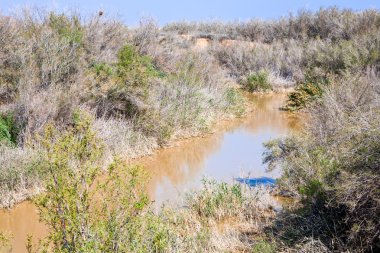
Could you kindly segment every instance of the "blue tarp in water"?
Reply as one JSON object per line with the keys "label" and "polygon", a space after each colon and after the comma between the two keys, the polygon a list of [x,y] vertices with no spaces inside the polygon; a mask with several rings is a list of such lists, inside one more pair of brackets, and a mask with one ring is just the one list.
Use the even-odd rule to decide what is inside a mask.
{"label": "blue tarp in water", "polygon": [[263,177],[259,178],[235,178],[235,180],[241,183],[244,183],[248,185],[253,187],[262,185],[267,186],[274,186],[276,183],[276,179],[271,178],[267,177]]}

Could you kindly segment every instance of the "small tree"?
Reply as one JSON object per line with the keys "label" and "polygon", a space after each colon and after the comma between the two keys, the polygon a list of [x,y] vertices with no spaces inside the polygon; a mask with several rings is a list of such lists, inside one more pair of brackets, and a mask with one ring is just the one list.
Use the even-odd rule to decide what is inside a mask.
{"label": "small tree", "polygon": [[[141,214],[149,203],[147,195],[145,194],[141,171],[139,167],[128,167],[118,159],[109,166],[107,175],[100,177],[101,168],[99,163],[102,152],[102,147],[91,128],[91,121],[89,117],[78,113],[74,115],[74,128],[59,136],[52,126],[47,127],[42,143],[45,149],[45,168],[48,172],[46,191],[43,195],[37,198],[36,203],[40,211],[40,218],[48,225],[49,234],[44,243],[40,245],[40,250],[58,252],[124,252],[131,251],[134,242],[138,242],[141,235]],[[32,251],[30,244],[27,248]]]}
{"label": "small tree", "polygon": [[91,122],[89,117],[78,114],[74,114],[74,127],[62,135],[58,135],[53,126],[48,126],[45,131],[45,135],[42,144],[45,150],[45,161],[44,165],[48,175],[46,186],[46,192],[35,201],[40,211],[41,219],[48,225],[50,234],[47,240],[53,244],[54,251],[62,252],[87,252],[94,244],[94,236],[91,226],[90,207],[93,194],[90,190],[100,170],[98,163],[101,152],[101,148],[94,134],[90,129]]}

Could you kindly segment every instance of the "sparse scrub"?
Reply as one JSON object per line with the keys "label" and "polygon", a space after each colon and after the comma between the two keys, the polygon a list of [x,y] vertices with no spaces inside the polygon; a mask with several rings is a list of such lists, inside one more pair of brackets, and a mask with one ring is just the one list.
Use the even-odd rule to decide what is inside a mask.
{"label": "sparse scrub", "polygon": [[[379,127],[380,15],[378,9],[358,12],[333,7],[313,12],[304,11],[275,20],[239,22],[182,22],[169,24],[161,28],[151,19],[143,19],[137,29],[130,29],[117,20],[108,19],[100,13],[85,21],[77,14],[25,11],[20,16],[0,17],[0,206],[10,206],[46,189],[38,199],[42,220],[50,227],[50,235],[40,248],[60,252],[215,252],[243,251],[264,252],[290,251],[301,252],[321,251],[374,252],[379,251],[379,191]],[[310,123],[302,134],[267,143],[266,160],[271,168],[282,166],[284,174],[279,181],[280,188],[301,199],[297,209],[287,210],[275,217],[269,192],[265,189],[250,189],[240,185],[231,185],[205,180],[202,189],[189,195],[182,208],[163,208],[157,213],[153,212],[144,190],[144,182],[140,168],[127,166],[113,156],[131,158],[145,155],[177,138],[194,135],[208,131],[216,120],[243,112],[243,98],[235,86],[236,82],[252,92],[295,87],[284,110],[303,110],[310,115]],[[102,171],[108,171],[104,181],[95,182]],[[206,47],[197,48],[199,41],[204,42]],[[5,238],[0,233],[0,244]]]}
{"label": "sparse scrub", "polygon": [[[209,179],[204,179],[202,188],[198,191],[193,192],[189,194],[184,203],[185,208],[176,212],[172,220],[172,229],[177,233],[185,232],[185,236],[180,240],[185,240],[179,244],[187,247],[179,249],[181,251],[200,252],[218,252],[239,250],[251,250],[251,244],[246,241],[250,241],[253,245],[256,238],[253,235],[261,234],[261,227],[266,224],[270,223],[274,213],[271,209],[275,203],[268,190],[264,188],[250,188],[247,186],[239,184],[229,184],[217,182]],[[190,243],[193,239],[197,239],[191,244],[186,246],[184,243]]]}
{"label": "sparse scrub", "polygon": [[[241,100],[238,92],[231,91],[232,86],[210,53],[202,55],[188,50],[174,40],[161,43],[158,33],[159,29],[151,19],[142,20],[139,28],[131,30],[121,23],[101,15],[95,15],[86,22],[76,12],[71,14],[28,10],[24,10],[19,16],[0,17],[0,114],[0,137],[2,144],[13,146],[17,150],[31,150],[38,153],[40,145],[37,135],[42,134],[47,124],[51,124],[62,132],[74,125],[73,116],[78,109],[92,113],[95,118],[93,126],[99,136],[105,143],[107,162],[113,154],[126,155],[130,158],[150,154],[153,149],[165,144],[175,138],[193,135],[208,130],[210,125],[219,117],[225,117],[235,113],[242,113]],[[117,148],[114,142],[116,134],[122,134],[119,138],[124,141]]]}
{"label": "sparse scrub", "polygon": [[[183,135],[188,136],[207,130],[215,118],[220,117],[223,110],[226,115],[235,113],[234,106],[240,101],[227,96],[227,92],[231,93],[230,89],[232,84],[225,78],[221,69],[209,64],[212,59],[207,58],[210,56],[199,54],[201,55],[186,55],[181,58],[179,62],[179,66],[175,72],[164,79],[158,80],[156,84],[153,88],[152,104],[157,108],[153,114],[148,115],[151,119],[156,117],[155,121],[148,121],[147,130],[157,132],[162,142],[170,138]],[[239,97],[239,94],[234,95]]]}
{"label": "sparse scrub", "polygon": [[350,40],[340,40],[335,42],[316,40],[309,43],[302,63],[304,75],[304,80],[300,81],[295,91],[289,95],[289,100],[286,109],[295,110],[304,108],[309,101],[313,101],[320,96],[324,86],[328,86],[331,79],[339,76],[343,76],[351,74],[364,73],[369,69],[374,69],[378,71],[379,65],[378,54],[373,52],[380,50],[378,35],[367,34],[360,38],[355,37]]}
{"label": "sparse scrub", "polygon": [[229,75],[239,81],[243,80],[248,74],[262,71],[266,71],[271,76],[276,76],[276,79],[282,79],[282,81],[276,80],[276,85],[281,87],[294,86],[295,81],[303,80],[302,64],[303,54],[303,48],[301,44],[296,41],[285,41],[283,42],[277,42],[270,45],[260,43],[256,43],[252,46],[237,45],[233,47],[227,47],[219,46],[212,49],[213,53],[219,61],[222,66],[226,68]]}
{"label": "sparse scrub", "polygon": [[[365,74],[347,75],[342,78],[334,78],[325,90],[321,98],[308,109],[311,117],[311,121],[304,134],[297,137],[291,137],[279,142],[273,142],[267,145],[269,149],[266,160],[271,162],[272,167],[279,163],[283,166],[284,174],[280,182],[282,187],[302,197],[303,203],[302,212],[295,217],[291,215],[281,220],[277,229],[281,231],[283,238],[291,238],[290,245],[299,244],[306,237],[313,238],[321,241],[322,245],[330,250],[365,252],[377,251],[379,239],[378,232],[380,228],[379,217],[379,174],[378,165],[379,107],[379,77],[377,72],[370,71]],[[305,229],[301,231],[291,228],[303,226],[304,223]]]}
{"label": "sparse scrub", "polygon": [[137,50],[140,54],[147,55],[155,55],[155,49],[156,43],[158,39],[159,28],[158,26],[153,19],[149,18],[144,18],[140,20],[140,23],[139,28],[134,30],[134,32],[132,40],[133,44],[137,49]]}
{"label": "sparse scrub", "polygon": [[370,33],[379,29],[379,12],[375,9],[371,9],[360,12],[356,12],[346,9],[339,9],[336,7],[322,8],[318,12],[313,12],[305,10],[299,11],[296,15],[292,14],[281,19],[264,21],[262,20],[253,19],[246,22],[186,22],[177,22],[169,24],[163,27],[163,31],[168,32],[175,32],[179,34],[193,34],[197,35],[204,34],[212,34],[216,36],[232,39],[239,39],[269,43],[277,40],[288,39],[305,40],[317,38],[328,39],[335,41],[342,39],[347,40],[357,36]]}

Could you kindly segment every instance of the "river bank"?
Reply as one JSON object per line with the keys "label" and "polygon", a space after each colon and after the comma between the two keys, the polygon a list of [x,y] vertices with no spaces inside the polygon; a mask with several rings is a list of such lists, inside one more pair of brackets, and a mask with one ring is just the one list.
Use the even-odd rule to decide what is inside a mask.
{"label": "river bank", "polygon": [[[249,103],[247,116],[218,124],[214,133],[178,141],[173,146],[158,150],[151,156],[133,160],[133,164],[141,164],[149,174],[150,179],[147,188],[150,198],[155,201],[155,205],[159,207],[163,204],[181,204],[187,192],[200,189],[202,180],[205,175],[218,181],[232,182],[233,178],[243,173],[255,177],[265,176],[278,177],[280,172],[268,174],[261,162],[263,149],[262,143],[271,139],[285,135],[292,131],[298,131],[301,127],[301,123],[296,114],[277,110],[284,102],[287,94],[257,94],[248,96]],[[23,252],[27,234],[33,234],[36,241],[47,233],[46,228],[38,221],[36,208],[29,202],[24,202],[9,210],[2,210],[0,216],[0,229],[13,234],[12,244],[15,248],[13,252]]]}

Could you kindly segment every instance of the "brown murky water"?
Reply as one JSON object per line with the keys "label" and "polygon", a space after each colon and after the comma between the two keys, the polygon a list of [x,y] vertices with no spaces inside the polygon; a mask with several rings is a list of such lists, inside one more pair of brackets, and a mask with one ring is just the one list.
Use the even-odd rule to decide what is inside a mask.
{"label": "brown murky water", "polygon": [[[26,201],[9,210],[0,210],[0,231],[5,233],[7,236],[11,234],[12,251],[10,252],[19,253],[26,252],[26,246],[27,238],[28,234],[33,235],[35,243],[41,238],[47,235],[47,229],[43,224],[39,222],[39,218],[38,214],[37,209],[31,202]],[[0,244],[0,253],[9,252],[4,249],[2,249]]]}
{"label": "brown murky water", "polygon": [[[243,175],[249,175],[253,177],[267,176],[276,178],[280,175],[280,171],[266,172],[266,166],[262,164],[262,154],[264,150],[262,143],[274,138],[286,135],[291,131],[298,131],[301,127],[299,116],[278,110],[286,98],[286,94],[275,94],[271,95],[250,95],[249,99],[252,103],[252,111],[244,118],[221,123],[215,133],[201,137],[180,141],[173,147],[159,150],[152,156],[137,160],[148,170],[150,175],[149,194],[155,201],[157,206],[167,203],[178,203],[186,192],[200,187],[202,178],[206,176],[218,180],[230,182],[236,177]],[[44,225],[39,222],[36,208],[29,202],[24,202],[9,210],[0,210],[0,231],[4,231],[13,235],[12,242],[14,252],[26,252],[25,245],[27,235],[32,234],[36,240],[46,235],[47,231]]]}
{"label": "brown murky water", "polygon": [[202,178],[207,177],[222,181],[232,182],[234,178],[241,176],[260,177],[264,176],[276,178],[280,176],[280,171],[266,172],[266,166],[262,164],[263,143],[277,137],[283,136],[292,131],[298,131],[301,127],[300,119],[298,115],[278,110],[286,100],[286,94],[264,94],[262,95],[250,95],[249,99],[252,103],[252,111],[244,118],[223,123],[216,132],[205,137],[192,138],[181,142],[175,147],[160,150],[154,155],[143,159],[138,162],[148,169],[152,178],[149,192],[158,207],[164,203],[178,203],[186,192],[200,187]]}

